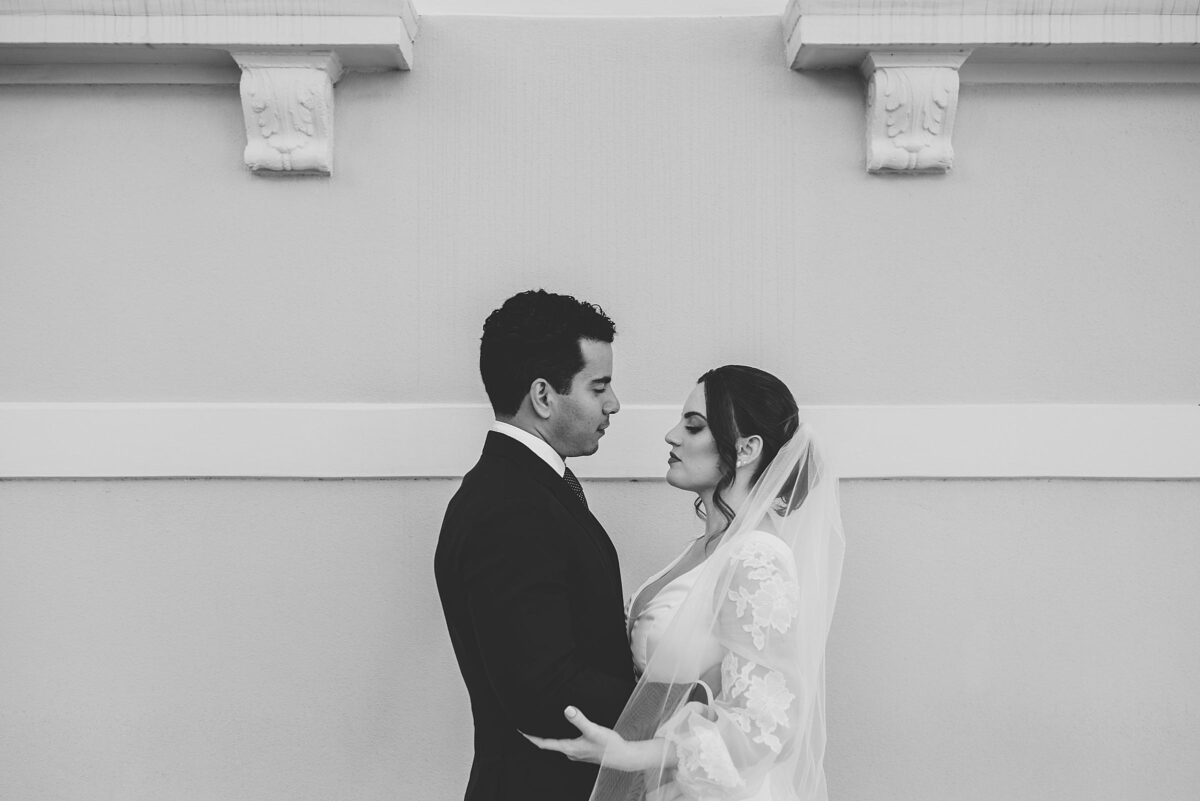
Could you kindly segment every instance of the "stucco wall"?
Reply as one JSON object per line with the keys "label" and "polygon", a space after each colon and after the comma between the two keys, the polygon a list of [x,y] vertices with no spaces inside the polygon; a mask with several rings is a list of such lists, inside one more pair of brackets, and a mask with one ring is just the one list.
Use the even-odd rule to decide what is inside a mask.
{"label": "stucco wall", "polygon": [[[334,178],[256,178],[242,167],[243,124],[236,86],[0,87],[0,243],[0,401],[484,401],[475,370],[479,324],[510,293],[539,284],[601,302],[618,323],[616,388],[626,402],[678,402],[702,369],[732,360],[762,365],[788,379],[802,403],[1192,403],[1200,392],[1200,239],[1198,86],[964,86],[955,136],[959,164],[949,177],[888,180],[863,173],[861,80],[852,74],[800,75],[784,68],[779,23],[768,19],[569,21],[425,18],[411,74],[348,75],[338,87]],[[462,792],[469,757],[470,717],[434,596],[430,554],[451,481],[197,481],[0,481],[0,799],[452,799]],[[1200,666],[1200,484],[1195,482],[859,481],[843,487],[849,554],[829,653],[830,781],[835,799],[1184,799],[1200,783],[1197,671]],[[590,482],[589,496],[618,543],[629,589],[677,551],[696,525],[687,500],[660,482]]]}
{"label": "stucco wall", "polygon": [[800,74],[783,67],[781,26],[769,18],[686,20],[528,20],[431,17],[424,20],[412,73],[346,76],[336,91],[336,175],[331,179],[266,179],[248,174],[241,161],[244,136],[236,86],[1,87],[0,140],[6,144],[0,234],[5,244],[0,296],[0,400],[147,400],[484,401],[474,367],[480,320],[512,291],[542,285],[600,301],[620,325],[617,388],[627,400],[674,402],[708,365],[740,360],[776,369],[794,385],[802,403],[1191,402],[1200,392],[1194,345],[1200,339],[1199,200],[1200,90],[1197,86],[965,86],[954,139],[959,163],[951,176],[904,180],[868,176],[863,169],[862,80],[852,73]]}
{"label": "stucco wall", "polygon": [[[109,798],[313,801],[458,798],[465,786],[471,739],[469,709],[443,626],[430,569],[436,530],[455,481],[3,481],[0,488],[0,797],[14,801]],[[848,545],[844,580],[828,653],[829,770],[832,798],[952,801],[1189,799],[1200,780],[1200,684],[1200,582],[1200,482],[855,481],[842,486]],[[698,531],[687,497],[660,482],[589,482],[586,491],[622,553],[625,586],[632,588]]]}

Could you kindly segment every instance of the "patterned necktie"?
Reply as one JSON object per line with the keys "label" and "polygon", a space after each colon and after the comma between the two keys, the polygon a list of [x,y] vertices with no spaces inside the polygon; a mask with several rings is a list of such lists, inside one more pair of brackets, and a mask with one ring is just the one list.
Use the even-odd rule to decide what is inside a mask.
{"label": "patterned necktie", "polygon": [[567,485],[578,498],[586,509],[588,505],[582,487],[575,475],[569,468],[564,466],[564,473],[563,478]]}

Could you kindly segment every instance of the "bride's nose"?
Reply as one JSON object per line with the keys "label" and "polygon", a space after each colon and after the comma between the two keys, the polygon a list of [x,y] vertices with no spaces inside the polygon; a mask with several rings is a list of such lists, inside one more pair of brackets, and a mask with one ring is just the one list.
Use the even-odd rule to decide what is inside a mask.
{"label": "bride's nose", "polygon": [[677,425],[667,432],[664,437],[665,442],[673,447],[679,445],[680,443],[677,433],[679,426]]}

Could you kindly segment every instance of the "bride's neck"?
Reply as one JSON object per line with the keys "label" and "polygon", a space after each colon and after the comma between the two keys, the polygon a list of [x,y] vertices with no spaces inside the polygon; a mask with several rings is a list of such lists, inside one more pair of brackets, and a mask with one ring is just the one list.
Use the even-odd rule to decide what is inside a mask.
{"label": "bride's neck", "polygon": [[[700,496],[705,515],[705,536],[710,537],[727,529],[733,522],[716,503],[715,494],[715,487],[701,492]],[[736,481],[734,485],[723,491],[721,497],[724,505],[735,513],[740,509],[748,494],[748,489]]]}

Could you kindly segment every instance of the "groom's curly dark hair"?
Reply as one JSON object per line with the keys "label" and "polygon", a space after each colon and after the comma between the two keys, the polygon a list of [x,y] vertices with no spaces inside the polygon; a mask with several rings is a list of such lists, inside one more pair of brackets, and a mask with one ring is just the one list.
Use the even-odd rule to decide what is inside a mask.
{"label": "groom's curly dark hair", "polygon": [[499,416],[510,417],[516,414],[533,381],[542,378],[561,394],[569,393],[573,377],[582,369],[584,362],[579,343],[581,339],[611,343],[616,333],[614,324],[600,306],[539,289],[522,292],[509,298],[484,321],[480,352],[480,373],[494,412]]}

